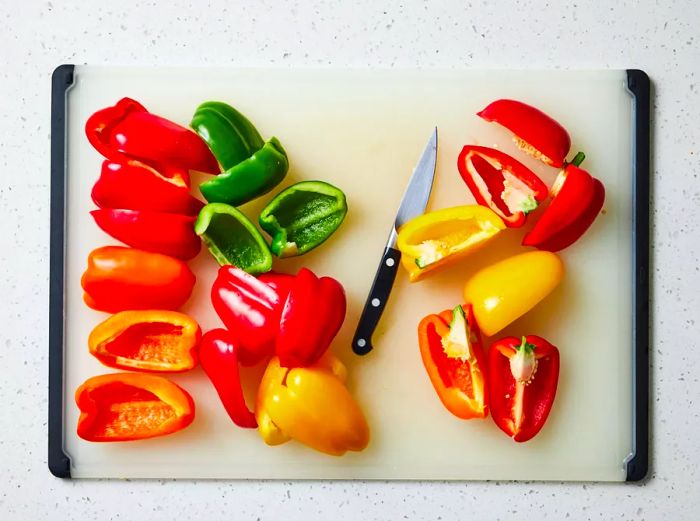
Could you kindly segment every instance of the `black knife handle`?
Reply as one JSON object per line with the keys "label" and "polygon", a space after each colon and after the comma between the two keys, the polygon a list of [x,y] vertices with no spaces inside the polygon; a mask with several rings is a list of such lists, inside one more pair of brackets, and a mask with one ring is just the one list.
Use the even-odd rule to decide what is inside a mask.
{"label": "black knife handle", "polygon": [[353,340],[352,348],[354,353],[358,355],[366,355],[373,349],[372,342],[372,336],[378,324],[392,289],[396,276],[401,256],[401,252],[388,246],[384,252],[357,327]]}

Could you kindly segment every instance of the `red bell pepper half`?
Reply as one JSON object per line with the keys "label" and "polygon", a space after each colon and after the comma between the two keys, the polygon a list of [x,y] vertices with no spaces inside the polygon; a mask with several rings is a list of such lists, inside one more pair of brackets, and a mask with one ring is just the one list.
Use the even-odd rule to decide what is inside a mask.
{"label": "red bell pepper half", "polygon": [[92,199],[99,208],[117,208],[175,213],[196,216],[205,204],[191,195],[186,181],[187,177],[187,171],[181,171],[177,174],[171,172],[171,176],[164,176],[158,170],[138,161],[114,162],[105,159],[102,165],[100,177],[93,187],[92,192]]}
{"label": "red bell pepper half", "polygon": [[217,175],[220,171],[218,163],[206,144],[195,132],[149,112],[139,103],[129,98],[123,98],[113,106],[101,109],[88,118],[85,128],[88,139],[98,152],[110,160],[121,161],[132,159],[140,160],[160,169],[176,168],[199,171]]}
{"label": "red bell pepper half", "polygon": [[528,168],[510,156],[498,150],[486,147],[468,145],[463,147],[458,159],[458,168],[461,176],[478,204],[490,208],[501,218],[508,227],[521,227],[525,222],[527,214],[536,209],[540,203],[546,199],[548,191],[546,185]]}
{"label": "red bell pepper half", "polygon": [[201,340],[199,351],[200,362],[204,370],[214,386],[231,420],[240,427],[247,428],[256,428],[257,424],[254,413],[247,407],[241,385],[238,355],[239,354],[237,341],[231,333],[223,329],[215,329],[206,333]]}
{"label": "red bell pepper half", "polygon": [[525,235],[522,244],[528,246],[533,246],[539,249],[555,252],[563,249],[571,245],[581,237],[591,225],[601,211],[605,198],[605,190],[603,184],[584,170],[572,163],[567,165],[557,178],[551,192],[553,200],[530,232]]}
{"label": "red bell pepper half", "polygon": [[344,320],[346,311],[346,297],[342,285],[335,279],[328,277],[319,278],[308,269],[302,268],[297,274],[292,283],[282,312],[279,331],[276,342],[276,353],[279,357],[281,366],[290,368],[309,366],[318,360],[324,353],[339,330]]}
{"label": "red bell pepper half", "polygon": [[491,411],[492,416],[498,427],[516,442],[524,442],[534,437],[542,428],[549,414],[555,397],[558,380],[560,361],[558,349],[541,337],[530,335],[521,339],[513,337],[504,338],[492,344],[489,351],[488,372],[489,376],[488,381]]}
{"label": "red bell pepper half", "polygon": [[558,168],[562,167],[571,145],[569,134],[559,123],[539,109],[516,100],[501,99],[493,102],[476,114],[487,121],[498,123],[514,133],[514,139],[519,148],[547,164]]}
{"label": "red bell pepper half", "polygon": [[281,313],[294,277],[291,275],[271,272],[261,275],[257,278],[234,266],[224,266],[219,269],[218,275],[212,287],[211,297],[214,308],[221,319],[238,343],[238,358],[244,366],[254,365],[273,354],[280,325]]}
{"label": "red bell pepper half", "polygon": [[199,252],[201,248],[201,241],[194,231],[194,223],[197,217],[168,213],[122,209],[98,209],[90,212],[99,227],[114,238],[130,246],[144,250],[163,254],[185,260],[193,259]]}

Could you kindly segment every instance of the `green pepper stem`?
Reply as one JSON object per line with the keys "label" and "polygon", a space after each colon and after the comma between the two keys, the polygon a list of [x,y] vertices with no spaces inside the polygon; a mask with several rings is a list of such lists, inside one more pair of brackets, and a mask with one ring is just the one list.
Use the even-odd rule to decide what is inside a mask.
{"label": "green pepper stem", "polygon": [[579,151],[575,156],[571,162],[568,164],[571,164],[578,167],[584,160],[586,156],[585,155],[582,151]]}

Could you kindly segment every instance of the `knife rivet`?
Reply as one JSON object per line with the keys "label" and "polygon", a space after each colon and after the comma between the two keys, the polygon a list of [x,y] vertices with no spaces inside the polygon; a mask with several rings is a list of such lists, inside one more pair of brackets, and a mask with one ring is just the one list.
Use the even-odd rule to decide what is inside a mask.
{"label": "knife rivet", "polygon": [[393,258],[387,258],[385,262],[386,265],[390,267],[394,265],[395,262]]}
{"label": "knife rivet", "polygon": [[357,342],[357,346],[362,347],[363,347],[367,344],[366,343],[365,339],[359,339]]}
{"label": "knife rivet", "polygon": [[379,306],[381,302],[378,298],[373,298],[375,299],[372,299],[371,303],[373,307],[379,307]]}

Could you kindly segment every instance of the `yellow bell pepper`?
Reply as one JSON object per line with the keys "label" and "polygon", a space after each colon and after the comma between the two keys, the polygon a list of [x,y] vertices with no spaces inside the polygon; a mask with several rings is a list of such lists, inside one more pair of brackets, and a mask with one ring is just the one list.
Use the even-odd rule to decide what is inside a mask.
{"label": "yellow bell pepper", "polygon": [[347,450],[362,451],[369,444],[369,427],[362,412],[344,385],[347,373],[344,365],[330,353],[326,354],[311,366],[288,369],[280,366],[279,358],[275,356],[270,360],[261,382],[257,396],[256,413],[259,434],[268,445],[277,445],[294,439],[318,451],[337,456],[343,455]]}
{"label": "yellow bell pepper", "polygon": [[545,251],[533,251],[516,255],[481,269],[468,280],[464,289],[464,296],[467,303],[471,303],[476,320],[482,332],[488,336],[492,336],[530,310],[552,291],[560,282],[564,274],[564,265],[556,254]]}
{"label": "yellow bell pepper", "polygon": [[469,205],[443,209],[421,215],[405,223],[398,232],[397,245],[402,254],[401,262],[408,272],[410,281],[415,282],[431,271],[461,258],[478,249],[505,228],[503,221],[490,209],[477,205]]}

